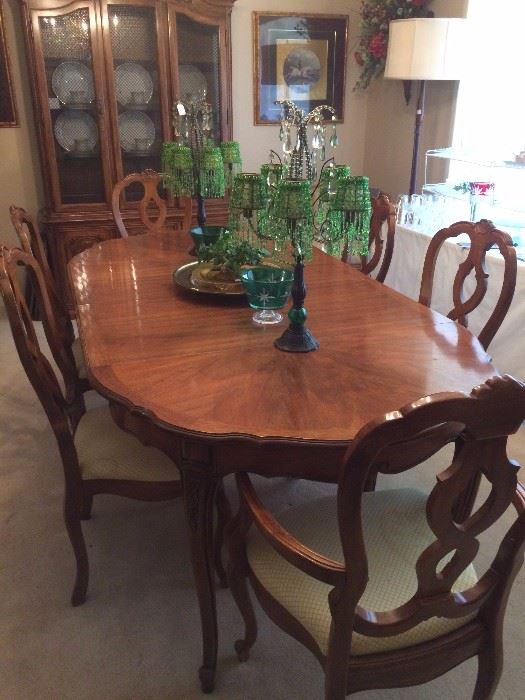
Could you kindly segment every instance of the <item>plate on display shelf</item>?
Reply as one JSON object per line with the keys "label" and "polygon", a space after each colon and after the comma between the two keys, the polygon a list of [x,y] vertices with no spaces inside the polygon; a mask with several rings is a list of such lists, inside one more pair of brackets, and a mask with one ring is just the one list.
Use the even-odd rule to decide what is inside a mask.
{"label": "plate on display shelf", "polygon": [[152,120],[146,113],[138,111],[126,111],[121,113],[118,119],[121,148],[128,153],[139,155],[143,155],[148,154],[155,140],[156,134],[155,126]]}
{"label": "plate on display shelf", "polygon": [[201,294],[209,294],[223,296],[241,297],[245,295],[245,291],[240,281],[236,280],[222,280],[213,278],[213,273],[210,265],[204,264],[197,262],[193,262],[182,266],[173,273],[173,279],[176,285],[184,289]]}
{"label": "plate on display shelf", "polygon": [[51,78],[53,92],[64,105],[79,109],[93,102],[95,94],[92,71],[87,65],[79,61],[67,61],[58,65],[54,71]]}
{"label": "plate on display shelf", "polygon": [[96,123],[89,113],[78,111],[65,110],[57,118],[54,127],[55,136],[57,141],[64,150],[70,153],[86,156],[91,155],[94,151],[98,141],[98,128]]}
{"label": "plate on display shelf", "polygon": [[181,64],[179,67],[179,90],[180,94],[185,96],[189,94],[194,98],[202,97],[207,90],[207,81],[205,76],[200,69],[193,65],[189,64]]}
{"label": "plate on display shelf", "polygon": [[143,66],[138,63],[132,62],[127,62],[119,65],[115,71],[115,80],[117,100],[122,106],[135,108],[146,105],[150,102],[153,94],[153,81],[150,74]]}

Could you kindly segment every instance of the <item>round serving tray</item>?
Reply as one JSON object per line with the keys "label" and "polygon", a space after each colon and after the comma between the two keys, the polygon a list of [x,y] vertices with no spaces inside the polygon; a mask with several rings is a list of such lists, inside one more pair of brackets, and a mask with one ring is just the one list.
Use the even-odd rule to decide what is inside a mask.
{"label": "round serving tray", "polygon": [[220,282],[216,283],[206,282],[201,288],[195,281],[193,274],[194,270],[201,263],[197,262],[192,262],[179,267],[173,274],[173,280],[176,285],[186,290],[194,292],[198,294],[202,294],[218,296],[241,297],[245,295],[244,289],[235,290],[227,289]]}

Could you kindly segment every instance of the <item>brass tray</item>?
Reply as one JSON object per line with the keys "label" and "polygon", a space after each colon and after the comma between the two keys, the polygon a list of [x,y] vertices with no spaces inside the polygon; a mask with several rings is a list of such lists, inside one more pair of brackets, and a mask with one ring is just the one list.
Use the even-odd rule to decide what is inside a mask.
{"label": "brass tray", "polygon": [[207,281],[200,285],[195,278],[194,271],[201,264],[198,262],[192,262],[179,267],[173,274],[173,279],[175,284],[184,289],[201,294],[208,294],[223,296],[229,296],[240,297],[246,294],[240,283],[238,289],[232,289],[232,283],[211,282]]}

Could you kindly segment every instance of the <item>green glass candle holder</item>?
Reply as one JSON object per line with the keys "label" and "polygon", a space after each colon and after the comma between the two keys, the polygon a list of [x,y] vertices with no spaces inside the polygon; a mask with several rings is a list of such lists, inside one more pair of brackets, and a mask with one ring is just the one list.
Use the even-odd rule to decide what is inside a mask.
{"label": "green glass candle holder", "polygon": [[286,303],[290,295],[294,277],[293,270],[263,266],[242,270],[241,275],[241,281],[246,292],[249,306],[257,311],[252,317],[253,322],[260,325],[268,325],[282,322],[283,316],[275,310],[282,308]]}
{"label": "green glass candle holder", "polygon": [[233,188],[230,203],[230,209],[250,212],[264,208],[266,204],[266,200],[264,183],[261,175],[254,173],[241,173],[235,176]]}
{"label": "green glass candle holder", "polygon": [[174,142],[168,142],[163,145],[162,156],[162,165],[164,176],[164,186],[175,196],[193,196],[195,190],[193,168],[194,165],[191,148]]}
{"label": "green glass candle holder", "polygon": [[199,166],[199,193],[204,198],[214,198],[223,197],[225,193],[225,187],[224,164],[220,147],[205,146],[200,153]]}

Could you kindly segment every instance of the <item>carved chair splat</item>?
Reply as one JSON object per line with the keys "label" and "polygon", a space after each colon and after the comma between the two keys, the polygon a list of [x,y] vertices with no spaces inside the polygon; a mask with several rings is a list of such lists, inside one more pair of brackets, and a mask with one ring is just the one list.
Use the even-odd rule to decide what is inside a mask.
{"label": "carved chair splat", "polygon": [[[148,169],[140,173],[131,173],[115,184],[112,195],[112,208],[114,219],[121,237],[125,238],[129,235],[123,220],[121,205],[121,199],[126,189],[137,182],[143,189],[142,197],[138,202],[138,209],[141,221],[149,233],[161,233],[166,230],[166,224],[168,213],[167,203],[160,195],[158,189],[163,177],[158,172]],[[181,197],[177,200],[177,208],[181,213],[181,217],[173,225],[174,230],[189,230],[191,224],[192,208],[191,197]]]}
{"label": "carved chair splat", "polygon": [[[371,198],[372,208],[368,246],[369,251],[373,249],[372,257],[361,256],[360,263],[360,269],[364,274],[368,275],[376,269],[380,263],[380,267],[375,279],[379,282],[384,282],[393,256],[396,218],[395,208],[386,194],[381,193]],[[350,262],[347,247],[342,252],[342,262]],[[386,223],[386,232],[384,227]]]}
{"label": "carved chair splat", "polygon": [[[461,221],[439,231],[433,237],[428,247],[424,262],[419,298],[419,302],[427,306],[431,305],[434,275],[438,256],[444,242],[465,233],[469,236],[471,245],[466,258],[459,266],[453,282],[453,308],[446,316],[466,327],[468,323],[467,317],[482,301],[486,295],[488,276],[485,266],[485,255],[490,248],[497,246],[504,260],[504,272],[501,290],[495,307],[478,336],[481,343],[486,350],[503,321],[512,301],[516,284],[517,266],[516,252],[513,246],[512,238],[506,233],[495,228],[494,224],[486,219],[475,222]],[[469,297],[465,298],[464,282],[473,270],[476,281],[475,289]]]}
{"label": "carved chair splat", "polygon": [[[275,623],[311,650],[324,667],[326,700],[343,700],[347,695],[366,689],[412,686],[434,679],[470,657],[478,656],[478,671],[473,700],[489,700],[493,695],[503,668],[502,628],[505,609],[512,583],[522,564],[525,544],[525,491],[517,479],[519,465],[506,457],[507,436],[517,431],[525,417],[525,384],[506,376],[496,377],[475,388],[470,394],[447,393],[428,396],[364,426],[350,446],[342,467],[337,496],[320,498],[289,510],[276,519],[261,502],[248,474],[237,474],[241,505],[229,537],[230,559],[228,569],[230,587],[245,621],[245,636],[235,644],[240,660],[246,660],[257,635],[256,621],[245,580],[248,576],[261,605]],[[429,494],[406,488],[364,493],[370,471],[395,474],[411,469],[428,457],[427,435],[442,464]],[[479,537],[513,505],[516,517],[503,537],[489,567],[478,573],[472,564],[481,545]],[[476,476],[486,479],[490,495],[459,524],[454,516],[455,503]],[[438,450],[453,438],[457,447],[451,459]],[[401,461],[403,443],[411,446],[404,466]],[[395,451],[393,464],[386,459],[390,445]]]}
{"label": "carved chair splat", "polygon": [[86,373],[85,361],[79,338],[75,336],[75,332],[68,311],[62,298],[58,292],[58,288],[50,267],[43,239],[36,221],[21,207],[11,205],[9,209],[11,221],[19,239],[22,249],[28,254],[33,256],[37,261],[46,285],[48,296],[54,311],[53,317],[56,328],[55,332],[59,334],[62,344],[70,348],[77,371],[80,390],[85,393],[91,389]]}

